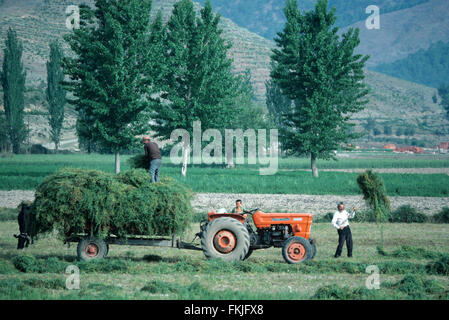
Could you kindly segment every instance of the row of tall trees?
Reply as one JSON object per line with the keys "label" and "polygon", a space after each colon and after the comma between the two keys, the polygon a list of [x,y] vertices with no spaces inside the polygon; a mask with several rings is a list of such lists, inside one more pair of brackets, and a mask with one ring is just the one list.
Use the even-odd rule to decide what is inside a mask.
{"label": "row of tall trees", "polygon": [[[94,9],[87,6],[80,7],[80,27],[64,37],[74,53],[74,57],[67,57],[64,62],[64,70],[69,78],[65,87],[75,96],[70,102],[75,105],[79,115],[77,127],[80,139],[113,150],[116,156],[116,172],[120,172],[120,152],[134,143],[135,137],[151,130],[160,138],[169,139],[173,130],[181,128],[192,134],[194,121],[201,121],[202,130],[231,128],[237,125],[243,114],[249,115],[254,111],[247,105],[252,104],[253,95],[249,74],[235,76],[232,71],[232,61],[227,54],[231,45],[223,39],[219,15],[213,13],[211,4],[208,0],[198,16],[191,0],[182,0],[175,4],[169,22],[164,25],[161,12],[150,22],[151,4],[150,0],[96,0]],[[191,153],[186,144],[183,153]]]}
{"label": "row of tall trees", "polygon": [[[151,0],[96,0],[94,9],[85,6],[81,8],[81,26],[65,38],[75,55],[65,60],[65,72],[70,77],[67,86],[75,98],[71,101],[79,112],[78,131],[80,137],[114,150],[116,157],[116,173],[120,170],[119,152],[131,144],[137,135],[148,131],[153,119],[152,129],[160,138],[169,139],[173,130],[181,128],[192,134],[194,121],[201,121],[202,129],[242,127],[254,121],[257,109],[247,107],[251,103],[250,74],[235,76],[232,72],[232,62],[227,55],[230,45],[222,37],[222,31],[219,26],[220,16],[213,13],[211,3],[207,0],[198,17],[191,0],[182,0],[176,3],[168,23],[163,25],[161,12],[150,24]],[[332,158],[334,150],[342,143],[356,137],[349,122],[350,116],[364,107],[368,91],[363,82],[364,76],[363,69],[368,57],[353,53],[360,41],[358,30],[350,29],[339,37],[334,8],[328,11],[328,1],[318,0],[314,10],[304,13],[300,11],[296,0],[288,0],[284,10],[287,20],[285,27],[275,40],[278,46],[273,50],[271,80],[267,84],[267,105],[274,125],[280,129],[283,149],[292,154],[310,154],[313,176],[318,176],[316,160]],[[184,155],[191,154],[187,144],[183,151]],[[246,122],[241,120],[241,114],[248,116]]]}
{"label": "row of tall trees", "polygon": [[[192,134],[194,121],[201,121],[202,130],[263,126],[260,109],[254,108],[250,74],[235,76],[232,72],[232,60],[227,57],[231,44],[223,40],[219,15],[213,13],[209,0],[197,16],[192,0],[182,0],[176,3],[168,23],[164,25],[161,13],[150,23],[152,1],[148,0],[96,0],[94,9],[85,5],[80,7],[80,27],[64,37],[73,53],[64,59],[57,43],[51,45],[50,59],[47,64],[48,76],[47,98],[49,106],[52,138],[57,148],[64,114],[65,88],[73,94],[70,100],[78,112],[77,131],[81,142],[113,150],[116,158],[116,172],[120,172],[120,152],[134,143],[137,135],[153,130],[159,137],[168,139],[174,129],[183,128]],[[329,11],[327,0],[318,0],[314,10],[301,13],[296,0],[288,0],[284,10],[287,20],[284,29],[275,40],[278,46],[273,50],[271,80],[267,84],[267,104],[273,124],[280,129],[282,148],[290,154],[310,154],[313,176],[318,176],[316,159],[331,159],[339,144],[355,137],[348,121],[352,113],[360,111],[367,102],[363,70],[368,57],[353,53],[359,42],[358,30],[350,29],[339,37],[334,8]],[[12,31],[8,38],[2,79],[5,95],[5,124],[23,123],[23,92],[25,77],[21,63],[21,47]],[[23,126],[17,125],[17,132],[10,133],[11,141],[23,141]],[[68,76],[63,88],[61,84],[64,74]],[[59,68],[63,59],[63,71]],[[184,153],[190,153],[186,145]]]}
{"label": "row of tall trees", "polygon": [[[11,151],[19,154],[22,150],[22,146],[28,134],[28,129],[24,121],[26,71],[24,69],[22,60],[23,46],[16,33],[12,28],[9,28],[6,37],[2,70],[0,73],[0,80],[3,90],[4,114],[0,114],[0,149],[6,151]],[[66,103],[65,91],[62,87],[62,82],[64,78],[61,65],[63,56],[61,48],[57,41],[50,44],[50,58],[47,64],[47,80],[48,86],[46,92],[46,96],[48,104],[49,117],[48,117],[51,135],[51,139],[55,144],[55,148],[58,149],[64,115],[64,107]]]}

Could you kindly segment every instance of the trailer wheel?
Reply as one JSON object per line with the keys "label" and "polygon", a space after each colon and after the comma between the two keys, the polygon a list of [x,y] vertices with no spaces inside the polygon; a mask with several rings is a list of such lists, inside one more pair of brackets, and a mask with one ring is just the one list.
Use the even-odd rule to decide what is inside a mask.
{"label": "trailer wheel", "polygon": [[109,249],[108,244],[103,240],[95,237],[91,238],[89,237],[85,237],[78,243],[77,250],[77,255],[80,260],[88,261],[96,259],[101,259],[106,257],[108,253]]}
{"label": "trailer wheel", "polygon": [[313,250],[312,246],[308,240],[301,237],[295,236],[288,239],[284,242],[282,250],[282,254],[284,259],[287,263],[294,264],[299,263],[305,260],[311,259],[312,253],[313,255]]}
{"label": "trailer wheel", "polygon": [[218,258],[227,261],[235,261],[244,260],[248,253],[250,244],[250,239],[248,231],[242,223],[233,218],[224,217],[216,219],[209,223],[201,238],[201,243],[203,252],[208,259]]}

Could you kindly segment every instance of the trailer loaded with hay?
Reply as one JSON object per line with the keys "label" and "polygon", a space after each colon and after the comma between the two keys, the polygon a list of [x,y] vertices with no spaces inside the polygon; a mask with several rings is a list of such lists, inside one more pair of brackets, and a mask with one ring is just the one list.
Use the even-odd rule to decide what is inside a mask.
{"label": "trailer loaded with hay", "polygon": [[[207,258],[217,258],[229,261],[243,260],[249,257],[254,250],[272,247],[281,247],[284,260],[289,263],[297,263],[314,257],[316,252],[315,240],[310,239],[312,215],[304,213],[264,213],[257,209],[245,212],[241,214],[209,212],[208,219],[201,223],[200,230],[196,235],[201,239],[201,244],[196,245],[182,241],[181,237],[190,226],[193,219],[193,209],[191,205],[193,194],[188,188],[172,179],[166,178],[157,183],[151,183],[147,170],[135,169],[116,175],[94,170],[76,169],[65,169],[48,177],[36,188],[35,199],[31,206],[27,234],[36,240],[42,234],[54,232],[66,243],[76,242],[78,258],[82,260],[100,259],[107,256],[110,245],[158,246],[203,251]],[[247,219],[248,214],[252,217],[257,230],[253,230]]]}

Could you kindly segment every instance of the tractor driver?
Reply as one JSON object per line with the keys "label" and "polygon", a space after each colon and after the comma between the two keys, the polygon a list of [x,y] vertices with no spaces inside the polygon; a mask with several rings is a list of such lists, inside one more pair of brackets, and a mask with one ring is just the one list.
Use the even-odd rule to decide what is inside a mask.
{"label": "tractor driver", "polygon": [[243,208],[242,204],[242,200],[236,200],[236,206],[232,211],[231,213],[238,213],[243,214],[246,210],[247,209]]}

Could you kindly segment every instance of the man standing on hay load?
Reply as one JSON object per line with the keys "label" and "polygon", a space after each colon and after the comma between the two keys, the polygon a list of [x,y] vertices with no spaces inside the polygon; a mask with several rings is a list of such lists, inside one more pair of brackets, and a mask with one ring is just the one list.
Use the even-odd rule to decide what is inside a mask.
{"label": "man standing on hay load", "polygon": [[343,246],[346,240],[347,251],[348,257],[352,257],[353,244],[351,231],[349,227],[349,223],[348,220],[354,218],[356,207],[353,208],[353,211],[350,215],[344,208],[344,203],[340,202],[337,207],[338,209],[334,214],[332,221],[332,225],[337,228],[339,237],[338,244],[334,257],[337,258],[341,256]]}
{"label": "man standing on hay load", "polygon": [[144,145],[146,162],[148,167],[151,178],[151,182],[159,182],[159,170],[161,165],[162,159],[158,146],[155,142],[151,141],[149,136],[145,136],[142,138]]}

